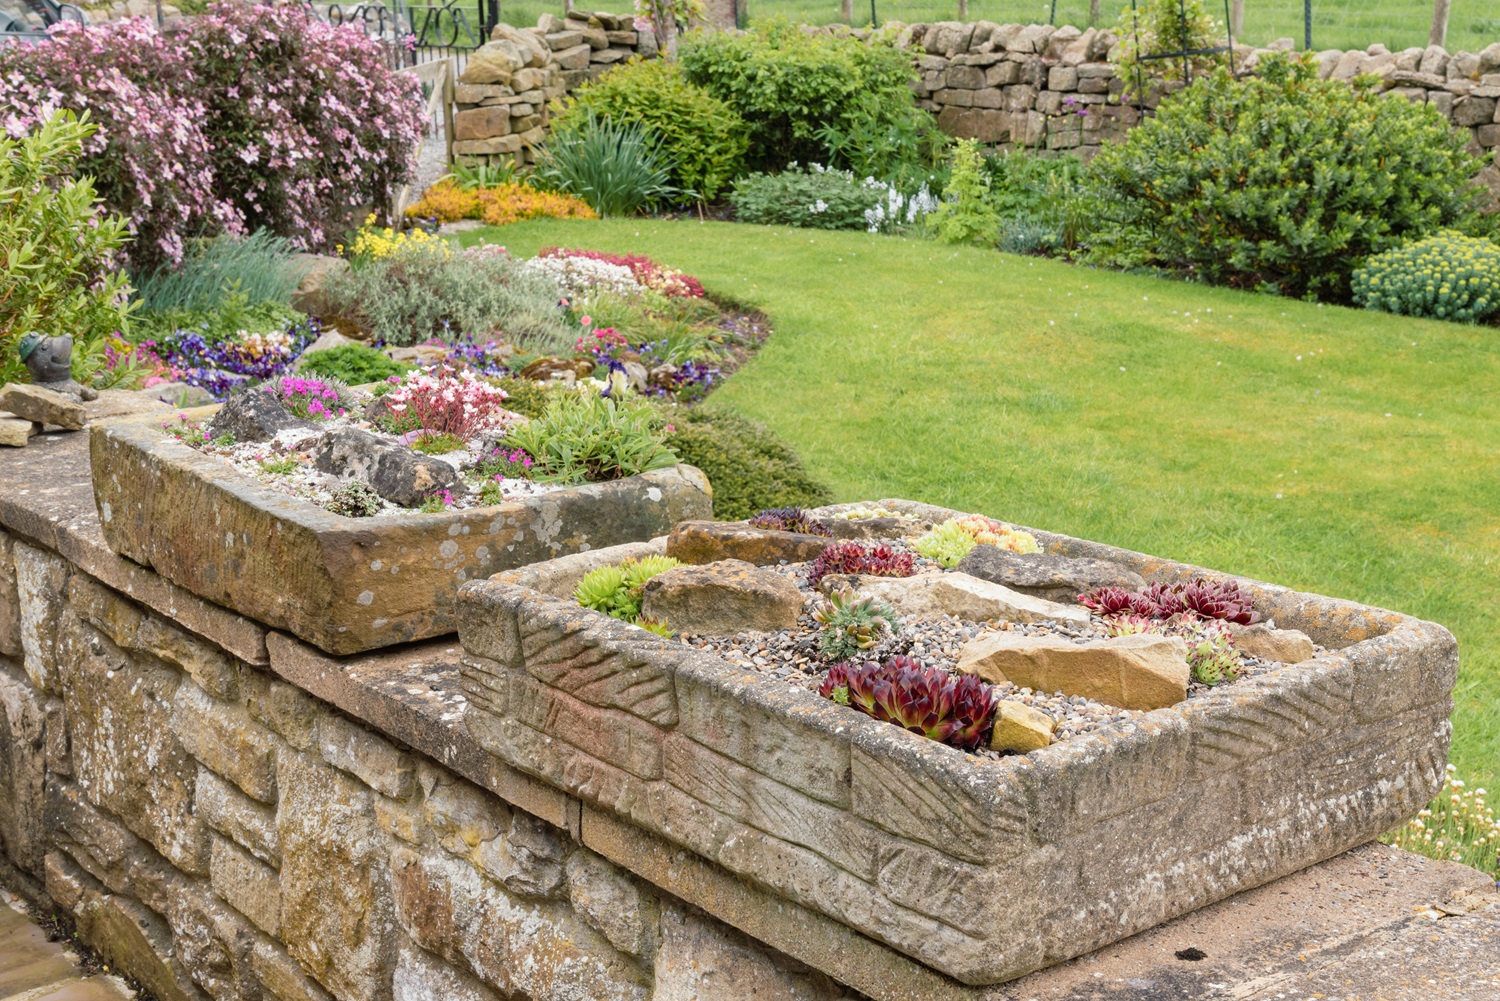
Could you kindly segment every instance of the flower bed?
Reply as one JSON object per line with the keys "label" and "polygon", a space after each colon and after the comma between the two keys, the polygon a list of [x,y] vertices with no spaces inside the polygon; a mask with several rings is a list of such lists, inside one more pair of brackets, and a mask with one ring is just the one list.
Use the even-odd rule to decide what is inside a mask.
{"label": "flower bed", "polygon": [[[710,525],[680,526],[664,544],[582,553],[466,585],[459,596],[468,728],[495,757],[585,799],[585,826],[592,811],[645,829],[782,899],[832,918],[946,975],[951,989],[999,982],[1093,949],[1368,841],[1419,811],[1442,780],[1457,659],[1451,634],[1428,622],[1051,534],[1005,526],[1034,539],[1038,555],[991,561],[990,573],[1027,590],[998,625],[977,628],[989,653],[966,658],[954,633],[954,666],[975,667],[1015,639],[1072,641],[1106,633],[1109,617],[1058,599],[1085,573],[1116,576],[1125,592],[1184,595],[1193,581],[1212,581],[1250,603],[1190,601],[1237,618],[1247,611],[1308,637],[1312,658],[1293,664],[1246,658],[1238,681],[1188,689],[1187,643],[1177,636],[1122,636],[1121,647],[1155,644],[1176,651],[1183,694],[1068,730],[1027,753],[973,754],[857,710],[883,699],[872,680],[837,676],[849,706],[813,691],[828,659],[804,643],[810,670],[798,678],[764,626],[754,638],[720,630],[714,644],[699,644],[687,629],[671,640],[579,605],[572,595],[589,571],[660,552],[692,564],[663,570],[641,585],[643,615],[671,627],[673,610],[721,607],[743,599],[744,616],[759,616],[789,586],[793,635],[814,636],[803,614],[820,601],[795,580],[824,536]],[[911,577],[864,576],[843,582],[882,601],[928,576],[951,582],[960,575],[914,558]],[[882,509],[937,526],[962,514],[903,501],[881,501]],[[941,641],[914,630],[924,657],[946,675]],[[849,506],[811,512],[849,539],[863,528],[832,517]],[[896,519],[881,515],[867,543],[878,542]],[[682,600],[693,588],[720,596],[714,603]],[[971,551],[967,570],[992,554],[982,546]],[[973,680],[952,702],[973,706]],[[921,686],[910,676],[892,681],[914,692]]]}

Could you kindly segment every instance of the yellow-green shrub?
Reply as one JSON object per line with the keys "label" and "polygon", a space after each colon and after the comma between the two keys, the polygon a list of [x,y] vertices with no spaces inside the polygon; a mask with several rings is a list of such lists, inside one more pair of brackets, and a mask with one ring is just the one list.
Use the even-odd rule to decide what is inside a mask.
{"label": "yellow-green shrub", "polygon": [[1369,258],[1353,277],[1353,297],[1363,307],[1399,314],[1465,322],[1480,322],[1500,311],[1500,247],[1488,239],[1468,237],[1455,231],[1447,231]]}

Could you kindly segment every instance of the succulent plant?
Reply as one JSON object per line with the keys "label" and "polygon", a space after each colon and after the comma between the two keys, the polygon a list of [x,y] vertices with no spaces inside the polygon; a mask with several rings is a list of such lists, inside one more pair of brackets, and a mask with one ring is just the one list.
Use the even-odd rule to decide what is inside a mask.
{"label": "succulent plant", "polygon": [[813,518],[805,511],[798,507],[764,509],[747,521],[751,526],[763,529],[801,533],[824,537],[832,537],[832,531],[827,525]]}
{"label": "succulent plant", "polygon": [[1185,614],[1205,619],[1229,621],[1249,625],[1259,620],[1259,614],[1252,609],[1252,597],[1234,581],[1196,578],[1184,584],[1152,583],[1140,592],[1130,592],[1118,587],[1102,587],[1080,595],[1078,601],[1091,611],[1101,616],[1136,615],[1154,619],[1165,619]]}
{"label": "succulent plant", "polygon": [[630,623],[640,624],[644,584],[658,574],[679,565],[677,559],[660,555],[650,555],[642,558],[624,560],[620,564],[595,568],[584,575],[574,592],[574,598],[581,605]]}
{"label": "succulent plant", "polygon": [[897,656],[880,663],[869,662],[859,665],[844,663],[833,666],[819,688],[820,695],[863,712],[876,720],[885,721],[961,749],[975,749],[984,743],[993,725],[996,703],[991,688],[971,674],[956,678],[937,668],[925,668],[911,657]]}
{"label": "succulent plant", "polygon": [[330,513],[347,517],[369,517],[380,513],[384,503],[374,488],[361,481],[353,481],[334,492],[325,507]]}
{"label": "succulent plant", "polygon": [[665,621],[641,617],[636,620],[635,624],[646,630],[655,634],[669,639],[675,636],[675,632]]}
{"label": "succulent plant", "polygon": [[1019,553],[1036,553],[1040,548],[1034,537],[981,515],[976,514],[943,521],[913,542],[913,548],[920,554],[947,568],[955,567],[976,545],[987,544]]}
{"label": "succulent plant", "polygon": [[586,573],[576,587],[573,596],[580,605],[615,617],[623,617],[616,614],[619,607],[619,600],[625,588],[625,569],[619,565],[609,565],[595,568]]}
{"label": "succulent plant", "polygon": [[896,577],[909,577],[915,573],[914,559],[910,553],[897,551],[888,546],[867,546],[858,542],[846,542],[828,546],[810,566],[807,573],[808,585],[816,588],[826,574],[851,574]]}
{"label": "succulent plant", "polygon": [[887,638],[899,630],[899,621],[893,611],[869,597],[859,597],[852,589],[844,588],[829,596],[813,614],[814,619],[822,625],[819,643],[820,652],[831,660],[842,661],[872,651]]}
{"label": "succulent plant", "polygon": [[1117,586],[1107,586],[1094,589],[1078,596],[1078,601],[1091,612],[1107,618],[1124,615],[1154,617],[1157,607],[1154,602],[1137,592],[1131,592]]}
{"label": "succulent plant", "polygon": [[1219,622],[1183,616],[1179,619],[1180,625],[1177,631],[1187,642],[1187,660],[1195,680],[1212,687],[1227,681],[1234,681],[1243,674],[1244,666],[1239,656],[1233,648],[1232,639],[1226,627]]}
{"label": "succulent plant", "polygon": [[1217,580],[1195,579],[1180,587],[1176,594],[1182,608],[1206,619],[1214,619],[1248,625],[1259,621],[1260,615],[1252,609],[1252,596],[1232,580]]}

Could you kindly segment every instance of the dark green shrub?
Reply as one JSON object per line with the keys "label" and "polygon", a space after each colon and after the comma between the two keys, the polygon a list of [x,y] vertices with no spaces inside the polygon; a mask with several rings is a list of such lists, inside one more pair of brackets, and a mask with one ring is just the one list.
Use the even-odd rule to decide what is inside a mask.
{"label": "dark green shrub", "polygon": [[1211,282],[1347,302],[1351,272],[1368,256],[1444,228],[1478,226],[1472,180],[1482,165],[1465,151],[1466,140],[1434,108],[1376,94],[1367,88],[1318,78],[1315,62],[1276,54],[1262,63],[1260,77],[1237,82],[1222,72],[1194,84],[1163,103],[1157,116],[1131,131],[1125,141],[1104,146],[1089,168],[1097,187],[1101,220],[1093,239],[1096,259],[1125,266],[1152,265],[1192,272]]}
{"label": "dark green shrub", "polygon": [[700,32],[685,42],[679,58],[689,80],[730,105],[750,127],[749,167],[776,170],[794,162],[826,162],[828,149],[819,137],[819,129],[830,126],[841,132],[851,131],[862,118],[874,123],[908,120],[915,101],[908,85],[915,74],[908,54],[885,42],[867,44],[852,37],[807,34],[783,19],[773,19],[742,33]]}
{"label": "dark green shrub", "polygon": [[640,123],[661,135],[661,151],[672,160],[671,183],[705,200],[713,200],[739,171],[748,146],[748,127],[732,107],[686,79],[680,64],[660,59],[633,59],[574,91],[552,119],[553,134],[577,128],[591,113],[601,119],[621,123]]}
{"label": "dark green shrub", "polygon": [[666,443],[684,461],[704,471],[712,486],[715,517],[725,520],[743,520],[767,508],[816,506],[832,502],[831,490],[811,476],[791,448],[763,425],[728,411],[699,409],[671,411],[672,428]]}
{"label": "dark green shrub", "polygon": [[848,172],[814,166],[808,169],[791,169],[778,174],[755,173],[737,180],[729,199],[740,222],[833,230],[846,229],[867,229],[867,214],[883,199],[884,186],[861,181]]}
{"label": "dark green shrub", "polygon": [[1500,247],[1488,239],[1470,238],[1455,232],[1445,232],[1369,258],[1353,279],[1353,299],[1364,307],[1399,314],[1463,322],[1480,322],[1500,312]]}
{"label": "dark green shrub", "polygon": [[337,379],[348,385],[357,386],[384,381],[392,375],[402,375],[413,367],[394,360],[379,350],[360,344],[347,344],[306,355],[299,365],[299,372]]}
{"label": "dark green shrub", "polygon": [[617,217],[643,211],[681,192],[668,182],[676,161],[664,148],[661,134],[641,123],[600,119],[591,110],[565,131],[553,131],[536,170],[536,181],[547,188],[583,199],[600,217]]}

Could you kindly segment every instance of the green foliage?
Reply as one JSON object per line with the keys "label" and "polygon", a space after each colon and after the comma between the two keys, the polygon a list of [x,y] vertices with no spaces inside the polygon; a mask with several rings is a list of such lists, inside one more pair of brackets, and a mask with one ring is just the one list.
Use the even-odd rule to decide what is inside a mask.
{"label": "green foliage", "polygon": [[904,192],[914,192],[925,183],[945,182],[947,136],[939,129],[932,115],[913,106],[902,109],[883,106],[880,96],[862,95],[852,113],[843,119],[825,123],[816,130],[817,138],[826,151],[828,163],[849,170],[859,177],[873,177],[893,183]]}
{"label": "green foliage", "polygon": [[1398,314],[1466,322],[1480,322],[1500,313],[1500,248],[1490,239],[1471,238],[1452,231],[1445,232],[1369,258],[1353,277],[1353,299],[1364,307]]}
{"label": "green foliage", "polygon": [[680,459],[664,441],[662,416],[648,404],[629,400],[622,402],[592,394],[571,394],[550,401],[541,415],[509,432],[502,447],[520,448],[533,458],[532,476],[535,480],[568,483],[608,481],[674,465]]}
{"label": "green foliage", "polygon": [[813,617],[820,625],[819,650],[825,657],[834,662],[847,661],[872,652],[888,637],[899,631],[899,621],[894,612],[871,597],[860,597],[851,589],[844,588],[834,592],[815,611]]}
{"label": "green foliage", "polygon": [[750,127],[749,167],[764,170],[778,170],[794,162],[822,162],[827,150],[818,130],[829,126],[840,134],[877,129],[882,125],[908,120],[915,101],[908,85],[915,75],[908,54],[883,41],[867,44],[855,38],[807,34],[789,22],[777,19],[755,25],[745,33],[701,32],[686,40],[679,58],[688,78],[731,106]]}
{"label": "green foliage", "polygon": [[132,313],[132,338],[136,340],[167,338],[177,331],[191,331],[200,334],[211,343],[242,339],[246,334],[280,332],[307,318],[289,305],[272,301],[249,305],[245,293],[233,289],[214,306],[194,310],[170,309],[160,312],[139,310]]}
{"label": "green foliage", "polygon": [[325,506],[330,513],[347,517],[369,517],[379,514],[384,506],[378,493],[368,484],[355,480],[335,492]]}
{"label": "green foliage", "polygon": [[[1115,55],[1117,74],[1133,92],[1138,80],[1146,87],[1154,80],[1182,81],[1184,64],[1182,59],[1146,59],[1142,57],[1156,54],[1200,51],[1226,44],[1225,26],[1209,14],[1203,0],[1140,0],[1135,6],[1125,6],[1113,30],[1120,43]],[[1227,64],[1227,53],[1189,55],[1188,66],[1194,78]]]}
{"label": "green foliage", "polygon": [[248,307],[270,304],[288,307],[305,270],[293,259],[296,252],[288,240],[261,229],[246,238],[223,236],[193,241],[182,262],[175,267],[166,265],[134,282],[141,310],[158,313],[170,312],[207,313],[219,309],[226,300],[236,296]]}
{"label": "green foliage", "polygon": [[508,398],[504,403],[504,408],[529,418],[540,417],[550,402],[564,394],[573,394],[575,390],[516,377],[502,377],[491,381],[507,394]]}
{"label": "green foliage", "polygon": [[465,443],[455,435],[447,433],[423,434],[415,440],[411,446],[414,450],[429,455],[441,455],[464,448]]}
{"label": "green foliage", "polygon": [[680,565],[677,559],[661,555],[651,555],[642,558],[625,560],[621,564],[598,567],[584,575],[574,592],[574,598],[580,605],[633,624],[639,624],[659,634],[663,634],[663,624],[641,619],[644,585],[654,576]]}
{"label": "green foliage", "polygon": [[1147,265],[1193,272],[1207,281],[1340,301],[1349,299],[1351,272],[1367,257],[1446,227],[1467,228],[1478,225],[1472,179],[1482,165],[1465,151],[1466,141],[1433,107],[1385,97],[1340,81],[1318,79],[1316,62],[1275,54],[1262,62],[1260,76],[1238,82],[1223,71],[1174,95],[1122,142],[1105,145],[1090,166],[1102,219],[1093,240],[1095,259],[1124,266]]}
{"label": "green foliage", "polygon": [[407,242],[394,247],[388,255],[348,271],[330,273],[323,291],[331,313],[360,322],[377,338],[390,344],[405,345],[437,337],[451,342],[466,334],[481,341],[502,330],[517,346],[548,353],[569,352],[577,335],[557,309],[558,291],[550,278],[522,268],[507,255],[470,251],[456,253],[444,242]]}
{"label": "green foliage", "polygon": [[1074,249],[1094,212],[1084,186],[1085,168],[1083,162],[1072,156],[1044,157],[1017,150],[1006,154],[985,157],[981,165],[989,183],[989,201],[1001,218],[999,242],[1001,250],[1012,253],[1051,253]]}
{"label": "green foliage", "polygon": [[452,179],[460,189],[469,191],[500,187],[506,185],[524,183],[524,173],[512,159],[498,159],[494,161],[471,164],[460,162],[454,163],[447,177]]}
{"label": "green foliage", "polygon": [[1446,770],[1445,782],[1432,801],[1402,827],[1381,838],[1383,842],[1436,860],[1460,862],[1500,879],[1500,824],[1484,787],[1473,788],[1470,783],[1458,777],[1456,766],[1448,764]]}
{"label": "green foliage", "polygon": [[591,114],[601,120],[624,124],[638,123],[660,135],[660,150],[671,163],[670,180],[674,186],[703,200],[713,200],[739,171],[748,147],[748,127],[732,107],[687,80],[680,63],[659,59],[633,59],[572,92],[550,123],[554,137],[585,124]]}
{"label": "green foliage", "polygon": [[687,361],[703,361],[719,357],[712,339],[720,333],[717,323],[722,315],[713,301],[703,297],[667,297],[648,292],[631,295],[604,293],[590,297],[583,308],[593,320],[593,329],[612,328],[624,336],[633,348],[650,343],[656,355],[675,364]]}
{"label": "green foliage", "polygon": [[356,386],[382,382],[392,376],[401,376],[414,366],[396,361],[377,349],[361,344],[346,344],[304,355],[298,367],[299,373],[337,379],[349,385]]}
{"label": "green foliage", "polygon": [[866,183],[847,171],[825,168],[814,164],[807,169],[793,168],[778,174],[755,173],[737,180],[729,199],[741,222],[820,229],[868,229],[866,214],[882,200],[884,186]]}
{"label": "green foliage", "polygon": [[946,568],[954,568],[977,544],[974,535],[964,529],[957,520],[950,519],[937,525],[912,543],[912,547],[916,552]]}
{"label": "green foliage", "polygon": [[284,458],[261,461],[260,466],[265,472],[275,475],[285,475],[295,472],[301,465],[295,458],[289,457]]}
{"label": "green foliage", "polygon": [[832,501],[832,492],[808,472],[792,449],[764,426],[732,412],[699,408],[672,412],[673,429],[665,440],[683,461],[703,471],[712,485],[714,515],[721,520],[744,520],[769,507],[815,507]]}
{"label": "green foliage", "polygon": [[26,333],[74,337],[74,376],[83,379],[89,374],[84,359],[107,338],[127,330],[126,282],[111,261],[127,240],[125,220],[99,211],[92,180],[72,176],[85,139],[94,127],[62,111],[32,133],[16,141],[0,133],[0,382],[25,382],[27,374],[14,346]]}
{"label": "green foliage", "polygon": [[928,222],[938,239],[945,243],[993,245],[997,241],[1000,227],[1000,214],[990,199],[991,191],[990,182],[983,168],[983,160],[977,140],[967,139],[957,141],[952,152],[950,177],[943,201],[929,217]]}
{"label": "green foliage", "polygon": [[661,134],[641,123],[600,119],[590,110],[565,131],[553,130],[536,171],[537,182],[553,190],[573,195],[587,202],[602,218],[636,214],[681,193],[669,180],[676,161],[665,148]]}

